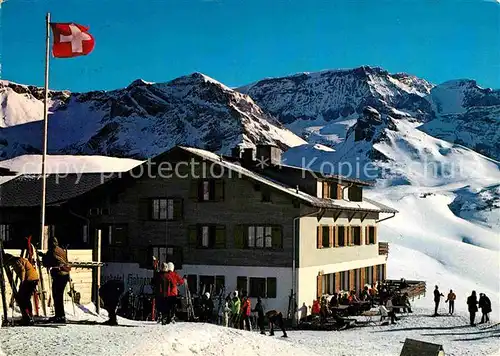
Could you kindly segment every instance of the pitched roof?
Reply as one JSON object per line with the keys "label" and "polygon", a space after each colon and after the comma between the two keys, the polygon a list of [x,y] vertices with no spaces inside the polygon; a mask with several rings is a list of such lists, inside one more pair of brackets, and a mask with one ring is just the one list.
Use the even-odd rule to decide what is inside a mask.
{"label": "pitched roof", "polygon": [[[46,177],[46,205],[56,205],[64,202],[71,198],[81,195],[102,184],[106,181],[110,179],[111,174],[99,173],[90,173],[63,175],[51,174]],[[3,182],[0,186],[0,207],[31,207],[41,205],[41,198],[42,182],[41,175],[36,174],[24,174]]]}
{"label": "pitched roof", "polygon": [[190,147],[178,146],[178,148],[195,155],[201,158],[218,164],[232,171],[276,189],[297,198],[306,203],[315,207],[330,209],[337,209],[357,211],[361,210],[368,212],[396,213],[399,211],[369,199],[363,198],[363,202],[358,202],[342,200],[319,198],[289,186],[241,166],[238,161],[225,159],[224,157],[206,150]]}

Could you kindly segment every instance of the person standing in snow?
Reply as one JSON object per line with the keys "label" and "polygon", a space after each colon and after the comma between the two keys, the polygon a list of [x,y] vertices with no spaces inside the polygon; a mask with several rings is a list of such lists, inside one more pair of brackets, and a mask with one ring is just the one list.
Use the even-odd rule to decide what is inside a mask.
{"label": "person standing in snow", "polygon": [[[17,293],[18,296],[17,300],[22,316],[22,325],[34,325],[31,298],[37,286],[39,278],[37,271],[33,265],[25,258],[21,257],[17,257],[4,252],[3,259],[5,266],[12,266],[14,271],[21,281],[19,289]],[[1,270],[0,273],[4,273]]]}
{"label": "person standing in snow", "polygon": [[210,322],[212,321],[212,317],[214,309],[214,305],[213,301],[210,297],[210,293],[206,292],[203,296],[202,301],[201,299],[202,315],[201,321]]}
{"label": "person standing in snow", "polygon": [[219,312],[221,314],[219,315],[221,318],[222,324],[224,327],[228,327],[229,325],[229,316],[231,311],[230,306],[231,300],[230,295],[227,295],[227,296],[223,305]]}
{"label": "person standing in snow", "polygon": [[386,307],[388,311],[388,316],[390,316],[391,320],[391,324],[396,324],[394,320],[398,320],[395,313],[393,305],[393,302],[391,298],[388,298],[386,303]]}
{"label": "person standing in snow", "polygon": [[268,319],[270,328],[270,332],[269,336],[274,336],[274,325],[278,326],[282,331],[283,333],[282,337],[287,337],[287,334],[284,326],[284,322],[282,313],[275,310],[270,310],[265,314]]}
{"label": "person standing in snow", "polygon": [[246,292],[243,292],[243,296],[241,304],[241,329],[246,329],[247,331],[251,331],[250,317],[251,313],[251,302],[249,297],[248,297]]}
{"label": "person standing in snow", "polygon": [[262,300],[260,296],[259,296],[257,300],[257,303],[255,307],[256,308],[251,311],[257,313],[257,323],[259,327],[260,331],[260,335],[261,334],[265,335],[264,322],[264,308],[262,304]]}
{"label": "person standing in snow", "polygon": [[478,304],[481,309],[482,313],[482,316],[480,324],[486,323],[489,322],[489,318],[488,313],[492,312],[491,306],[491,302],[489,298],[483,293],[480,293],[480,296]]}
{"label": "person standing in snow", "polygon": [[452,289],[451,291],[450,289],[449,295],[448,293],[447,299],[445,302],[445,303],[449,303],[449,314],[452,315],[453,315],[454,311],[454,302],[456,298],[456,296]]}
{"label": "person standing in snow", "polygon": [[438,287],[436,284],[435,289],[433,295],[434,295],[435,311],[433,316],[438,316],[438,309],[440,301],[440,298],[445,296],[441,293],[440,292]]}
{"label": "person standing in snow", "polygon": [[240,325],[240,314],[241,302],[238,296],[238,291],[234,291],[231,306],[231,323],[233,328],[239,329]]}
{"label": "person standing in snow", "polygon": [[58,240],[54,237],[49,240],[49,248],[45,254],[39,253],[39,254],[43,259],[43,266],[50,268],[50,274],[52,278],[52,295],[54,303],[55,315],[48,320],[51,322],[62,323],[66,322],[64,306],[64,291],[69,280],[69,273],[71,269],[69,265],[66,252],[58,245]]}
{"label": "person standing in snow", "polygon": [[121,280],[109,280],[99,288],[99,295],[102,300],[104,305],[104,309],[108,311],[109,320],[103,323],[105,325],[109,325],[113,326],[118,325],[116,311],[122,295],[124,291],[124,282]]}
{"label": "person standing in snow", "polygon": [[175,266],[172,262],[168,262],[166,267],[166,271],[160,274],[160,288],[159,292],[163,295],[164,299],[164,305],[163,309],[165,313],[164,316],[162,312],[162,324],[169,324],[174,316],[175,309],[177,304],[178,290],[178,286],[184,284],[184,279],[178,274],[174,270]]}
{"label": "person standing in snow", "polygon": [[475,290],[474,292],[473,290],[471,294],[467,299],[468,310],[470,315],[470,326],[475,326],[475,315],[478,310],[478,302],[476,294]]}

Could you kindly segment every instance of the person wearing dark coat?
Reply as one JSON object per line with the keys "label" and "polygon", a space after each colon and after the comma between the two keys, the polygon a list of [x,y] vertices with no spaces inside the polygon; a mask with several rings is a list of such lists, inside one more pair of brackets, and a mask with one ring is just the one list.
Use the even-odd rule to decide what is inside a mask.
{"label": "person wearing dark coat", "polygon": [[52,278],[52,295],[54,303],[55,316],[49,319],[51,322],[64,323],[66,322],[64,306],[64,291],[69,280],[69,272],[71,269],[68,262],[67,253],[58,245],[58,241],[54,236],[49,242],[49,248],[45,254],[39,253],[43,260],[42,265],[50,269],[50,274]]}
{"label": "person wearing dark coat", "polygon": [[434,295],[435,311],[433,316],[438,316],[438,309],[441,297],[443,297],[445,296],[441,293],[440,292],[437,285],[435,286]]}
{"label": "person wearing dark coat", "polygon": [[270,328],[270,332],[269,336],[274,336],[274,325],[278,326],[282,330],[283,334],[282,337],[287,337],[287,334],[284,326],[284,322],[282,313],[275,310],[270,310],[265,314],[268,319]]}
{"label": "person wearing dark coat", "polygon": [[264,309],[262,303],[261,297],[257,297],[257,302],[254,309],[251,311],[257,313],[257,323],[259,327],[260,331],[260,334],[265,335],[264,320]]}
{"label": "person wearing dark coat", "polygon": [[212,322],[213,313],[214,309],[214,304],[212,299],[211,298],[210,293],[206,292],[203,296],[201,301],[201,305],[202,313],[200,320],[206,322]]}
{"label": "person wearing dark coat", "polygon": [[478,310],[478,302],[477,298],[476,293],[475,291],[472,291],[471,295],[467,298],[468,312],[469,310],[470,318],[470,324],[471,326],[475,326],[475,315]]}
{"label": "person wearing dark coat", "polygon": [[482,312],[482,316],[480,324],[487,322],[489,322],[489,318],[488,313],[492,312],[491,306],[491,302],[489,298],[483,293],[480,293],[480,297],[479,300],[478,305]]}
{"label": "person wearing dark coat", "polygon": [[104,305],[104,309],[108,311],[109,320],[103,323],[105,325],[109,325],[113,326],[118,325],[116,313],[117,308],[125,288],[123,280],[109,280],[100,287],[99,291],[99,295],[102,300]]}

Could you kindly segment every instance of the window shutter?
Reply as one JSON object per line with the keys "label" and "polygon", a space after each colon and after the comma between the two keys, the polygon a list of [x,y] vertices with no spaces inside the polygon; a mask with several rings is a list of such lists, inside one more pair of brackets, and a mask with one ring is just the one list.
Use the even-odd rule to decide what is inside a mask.
{"label": "window shutter", "polygon": [[329,226],[329,247],[334,247],[334,231],[335,227],[333,226]]}
{"label": "window shutter", "polygon": [[384,282],[387,278],[386,274],[387,272],[386,264],[382,264],[384,265],[381,265],[382,269],[382,276]]}
{"label": "window shutter", "polygon": [[342,192],[342,186],[339,184],[337,184],[337,199],[341,200],[343,199],[342,194],[343,190]]}
{"label": "window shutter", "polygon": [[224,249],[226,246],[226,230],[225,225],[217,225],[216,228],[215,248]]}
{"label": "window shutter", "polygon": [[351,291],[355,289],[355,285],[354,270],[350,270],[349,273],[349,290]]}
{"label": "window shutter", "polygon": [[365,283],[366,285],[365,269],[366,268],[360,268],[360,279],[361,287],[364,288]]}
{"label": "window shutter", "polygon": [[372,283],[375,283],[377,280],[377,269],[376,267],[378,266],[372,266],[371,271],[372,269]]}
{"label": "window shutter", "polygon": [[224,180],[220,179],[214,181],[214,200],[217,201],[223,201],[224,199]]}
{"label": "window shutter", "polygon": [[377,226],[375,226],[373,227],[374,231],[374,244],[377,244],[378,240],[377,231]]}
{"label": "window shutter", "polygon": [[322,248],[322,230],[321,225],[318,225],[317,230],[317,248],[320,249]]}
{"label": "window shutter", "polygon": [[341,281],[340,272],[336,272],[335,275],[335,292],[339,292],[341,289],[341,283],[340,283]]}
{"label": "window shutter", "polygon": [[196,225],[190,225],[188,231],[188,242],[190,247],[197,247],[198,235],[198,229]]}
{"label": "window shutter", "polygon": [[198,201],[200,196],[200,191],[201,181],[197,179],[191,179],[190,184],[190,198],[191,200]]}
{"label": "window shutter", "polygon": [[150,220],[151,216],[151,206],[152,202],[153,201],[148,198],[143,198],[139,200],[138,208],[138,212],[139,220],[143,221]]}
{"label": "window shutter", "polygon": [[369,228],[367,225],[364,230],[365,230],[365,237],[364,241],[365,245],[368,245],[369,243]]}
{"label": "window shutter", "polygon": [[338,230],[338,226],[334,226],[334,247],[338,247],[339,245]]}
{"label": "window shutter", "polygon": [[353,229],[350,225],[347,230],[348,238],[349,243],[348,244],[349,246],[353,246],[354,244],[353,233]]}
{"label": "window shutter", "polygon": [[234,248],[238,249],[242,249],[245,248],[245,226],[243,225],[236,225],[234,231]]}
{"label": "window shutter", "polygon": [[323,198],[330,198],[330,191],[328,182],[324,181],[323,184]]}
{"label": "window shutter", "polygon": [[320,272],[317,277],[317,299],[319,299],[321,297],[322,293],[322,282],[323,280],[322,275]]}
{"label": "window shutter", "polygon": [[267,285],[266,292],[267,290],[266,297],[269,298],[276,298],[277,296],[277,279],[273,277],[269,277],[271,278],[267,278]]}
{"label": "window shutter", "polygon": [[283,248],[282,239],[282,227],[280,226],[273,226],[272,229],[272,248],[279,249]]}
{"label": "window shutter", "polygon": [[183,215],[183,200],[180,198],[175,198],[173,201],[173,218],[174,220],[178,220],[182,219]]}

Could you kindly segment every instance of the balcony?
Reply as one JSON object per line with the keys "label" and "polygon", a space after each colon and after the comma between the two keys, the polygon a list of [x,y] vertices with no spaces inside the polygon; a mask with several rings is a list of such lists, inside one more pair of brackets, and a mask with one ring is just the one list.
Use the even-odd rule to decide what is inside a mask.
{"label": "balcony", "polygon": [[389,243],[387,242],[380,242],[378,243],[379,249],[379,255],[386,255],[386,257],[389,253]]}

